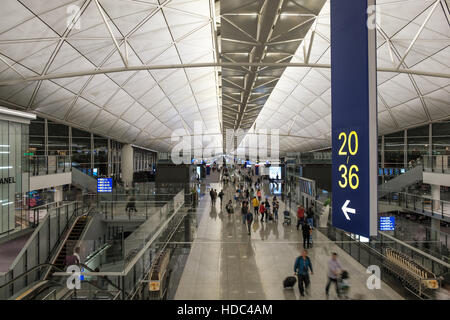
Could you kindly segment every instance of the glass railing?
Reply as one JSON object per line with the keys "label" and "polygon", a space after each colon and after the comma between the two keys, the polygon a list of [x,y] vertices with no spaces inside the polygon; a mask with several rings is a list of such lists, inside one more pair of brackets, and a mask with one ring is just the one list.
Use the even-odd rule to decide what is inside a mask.
{"label": "glass railing", "polygon": [[443,219],[444,220],[450,220],[450,202],[442,200],[436,200],[425,196],[406,193],[396,192],[388,192],[384,194],[380,194],[379,201],[383,201],[390,205],[395,205],[434,217]]}
{"label": "glass railing", "polygon": [[39,222],[39,224],[11,265],[8,272],[4,273],[0,273],[0,299],[8,299],[32,283],[39,280],[43,274],[44,269],[38,268],[24,277],[21,277],[9,285],[5,286],[4,285],[22,274],[26,273],[30,270],[39,265],[47,263],[49,258],[62,239],[62,237],[77,216],[83,213],[86,209],[79,203],[75,202],[71,202],[58,207],[51,208],[45,218]]}
{"label": "glass railing", "polygon": [[[381,280],[392,286],[404,290],[402,294],[410,294],[423,299],[434,299],[435,290],[431,290],[426,286],[426,282],[420,281],[409,282],[405,281],[406,275],[393,272],[391,267],[387,260],[386,249],[393,249],[406,255],[422,267],[432,273],[433,279],[439,282],[439,278],[450,271],[450,266],[448,261],[442,260],[409,244],[383,232],[378,232],[378,237],[365,238],[344,231],[334,227],[331,224],[331,206],[324,207],[324,203],[318,201],[314,201],[316,210],[314,221],[314,227],[327,237],[365,267],[375,265],[381,267]],[[296,216],[293,208],[290,216]]]}
{"label": "glass railing", "polygon": [[[184,207],[184,191],[181,191],[159,211],[157,215],[149,216],[149,220],[154,226],[148,229],[136,230],[136,234],[128,236],[126,240],[130,238],[130,242],[124,244],[124,248],[129,245],[123,261],[114,264],[114,266],[108,265],[102,265],[99,272],[83,272],[84,279],[94,282],[100,282],[105,291],[111,292],[120,287],[120,295],[115,298],[130,299],[142,280],[147,276],[152,265],[158,257],[159,252],[164,249],[173,235],[179,228],[188,212]],[[71,274],[63,272],[55,272],[52,276],[61,278],[61,282],[65,281]],[[94,298],[85,292],[84,298],[89,299]]]}
{"label": "glass railing", "polygon": [[51,174],[70,172],[71,170],[71,157],[67,155],[52,155],[48,156],[29,156],[30,172],[31,176],[35,176]]}
{"label": "glass railing", "polygon": [[450,173],[450,156],[448,155],[435,155],[431,156],[423,156],[421,160],[423,164],[424,171],[430,172],[443,173]]}

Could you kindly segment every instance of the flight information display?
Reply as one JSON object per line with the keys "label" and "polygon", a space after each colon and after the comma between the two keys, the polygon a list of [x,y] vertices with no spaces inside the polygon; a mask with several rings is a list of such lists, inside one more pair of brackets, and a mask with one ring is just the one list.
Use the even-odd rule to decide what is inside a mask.
{"label": "flight information display", "polygon": [[113,184],[112,182],[112,178],[98,178],[97,181],[97,192],[102,193],[108,193],[112,192],[112,188]]}
{"label": "flight information display", "polygon": [[395,217],[391,216],[387,216],[389,217],[380,217],[379,227],[380,231],[394,231],[395,229]]}

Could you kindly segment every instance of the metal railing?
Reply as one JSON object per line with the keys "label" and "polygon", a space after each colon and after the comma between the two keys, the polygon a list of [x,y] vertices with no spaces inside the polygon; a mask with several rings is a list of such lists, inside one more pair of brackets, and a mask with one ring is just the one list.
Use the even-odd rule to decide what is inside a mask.
{"label": "metal railing", "polygon": [[[385,263],[386,258],[385,253],[386,248],[392,248],[408,256],[429,271],[438,277],[449,272],[450,264],[396,238],[380,231],[376,238],[367,239],[344,231],[336,228],[331,225],[331,206],[326,208],[329,209],[328,216],[326,223],[320,221],[326,216],[323,209],[325,203],[315,200],[315,213],[314,224],[317,229],[350,255],[357,261],[365,267],[372,265],[378,265],[383,271],[388,271],[388,264]],[[389,272],[381,272],[381,280],[387,283],[399,283],[421,298],[432,299],[427,290],[420,283],[418,287],[409,286],[403,279],[392,277]],[[290,214],[295,217],[295,211]]]}
{"label": "metal railing", "polygon": [[[106,272],[88,272],[84,273],[84,277],[89,277],[90,281],[97,281],[106,277],[120,289],[120,299],[129,299],[128,293],[134,292],[148,273],[153,261],[157,258],[158,254],[165,246],[167,242],[180,226],[187,214],[187,210],[183,209],[184,204],[184,190],[181,190],[167,205],[167,211],[164,216],[158,223],[155,229],[142,235],[135,244],[135,246],[125,258],[122,271]],[[54,277],[61,277],[65,280],[70,274],[58,272],[53,274]]]}
{"label": "metal railing", "polygon": [[85,208],[76,202],[71,202],[58,207],[52,208],[42,221],[39,224],[33,233],[15,259],[7,272],[0,274],[0,299],[7,299],[32,283],[39,280],[42,275],[40,268],[35,269],[24,277],[19,278],[9,285],[5,287],[1,286],[36,266],[47,262],[55,247],[59,245],[63,235],[68,229],[73,220],[77,215],[82,213]]}
{"label": "metal railing", "polygon": [[448,221],[450,221],[450,202],[448,201],[432,199],[432,198],[419,195],[399,192],[388,192],[380,196],[378,201],[383,201],[390,205],[393,205],[408,209],[429,216],[437,218]]}

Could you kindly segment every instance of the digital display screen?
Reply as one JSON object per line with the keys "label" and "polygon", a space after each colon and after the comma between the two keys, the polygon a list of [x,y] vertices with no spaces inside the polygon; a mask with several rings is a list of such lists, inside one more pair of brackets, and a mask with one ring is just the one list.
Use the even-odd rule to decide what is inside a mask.
{"label": "digital display screen", "polygon": [[380,217],[380,221],[379,226],[380,231],[394,231],[395,229],[395,217],[391,216],[387,217]]}
{"label": "digital display screen", "polygon": [[113,183],[112,182],[112,178],[98,178],[97,181],[97,192],[99,193],[112,192],[112,187]]}

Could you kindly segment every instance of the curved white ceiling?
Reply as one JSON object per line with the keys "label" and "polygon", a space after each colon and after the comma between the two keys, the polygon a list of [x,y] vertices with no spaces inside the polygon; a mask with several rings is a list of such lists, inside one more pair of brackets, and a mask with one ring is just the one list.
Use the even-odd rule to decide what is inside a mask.
{"label": "curved white ceiling", "polygon": [[[214,11],[209,0],[174,0],[168,1],[146,0],[141,1],[121,0],[57,0],[47,1],[25,0],[3,0],[0,15],[0,81],[56,73],[66,73],[88,70],[129,66],[198,63],[212,63],[216,61],[213,37]],[[214,67],[208,68],[155,70],[104,74],[32,82],[0,87],[0,104],[33,111],[40,115],[117,139],[157,150],[166,151],[170,149],[172,132],[176,130],[182,135],[193,133],[195,121],[201,121],[204,131],[221,132],[219,120],[220,113],[216,73]]]}
{"label": "curved white ceiling", "polygon": [[[214,64],[218,56],[215,10],[213,0],[57,0],[47,1],[25,0],[3,0],[0,15],[0,83],[14,80],[22,81],[11,85],[0,85],[0,105],[35,112],[39,115],[116,139],[160,151],[169,151],[174,144],[169,138],[175,130],[181,135],[192,135],[197,120],[209,134],[203,145],[212,148],[222,146],[222,114],[219,67],[142,70],[58,78],[35,81],[23,81],[30,77],[135,66],[171,65],[203,63]],[[449,0],[378,0],[381,19],[378,29],[378,66],[382,68],[402,68],[450,75],[450,53]],[[255,120],[257,129],[280,129],[280,151],[308,151],[330,146],[331,103],[330,69],[287,67]],[[450,79],[399,73],[378,72],[379,90],[379,132],[383,134],[450,117]],[[327,1],[290,62],[317,64],[330,64],[330,28],[329,5]],[[253,113],[251,118],[240,121],[249,125],[256,117]],[[301,5],[305,0],[291,0]]]}
{"label": "curved white ceiling", "polygon": [[[400,65],[402,69],[409,69],[448,74],[450,73],[450,47],[449,2],[438,0],[377,0],[380,15],[377,38],[379,68],[396,68]],[[331,69],[325,69],[288,67],[282,76],[255,122],[257,128],[280,129],[280,151],[307,151],[331,147]],[[382,72],[378,72],[378,114],[379,134],[384,134],[410,127],[450,117],[450,80],[445,78]],[[311,28],[291,62],[306,63],[305,54],[311,48],[309,63],[330,64],[330,8],[328,0],[318,17],[316,25]]]}

